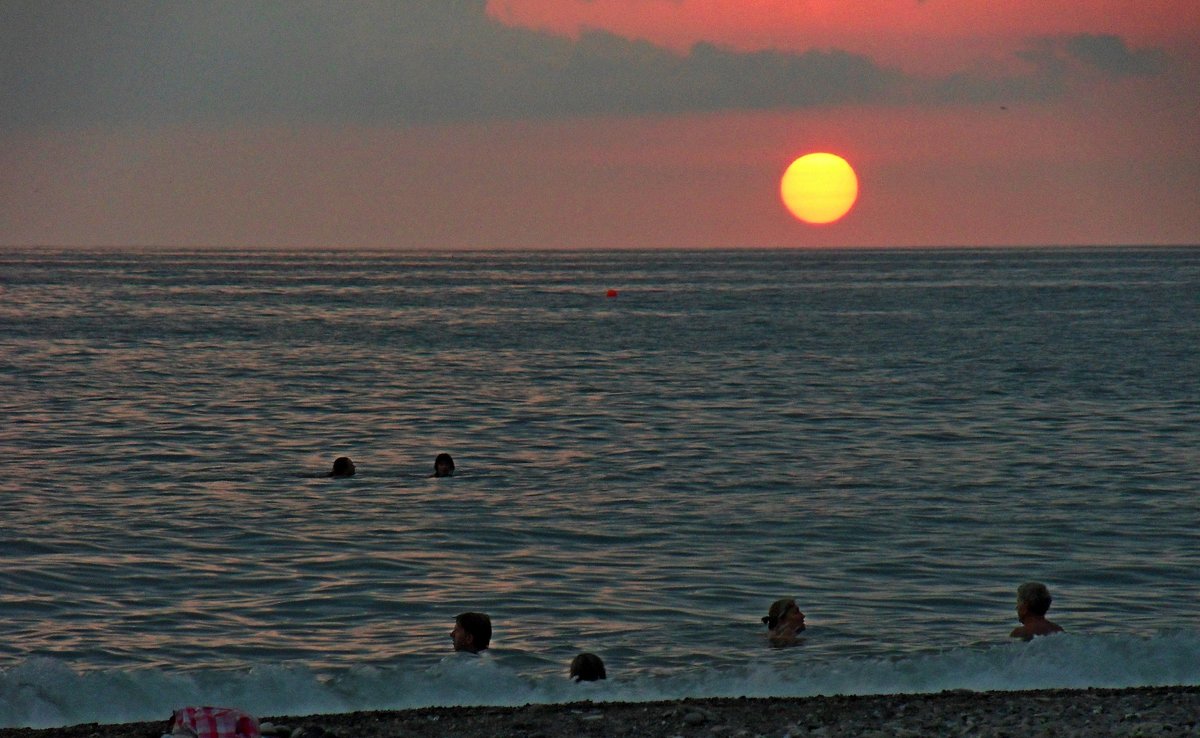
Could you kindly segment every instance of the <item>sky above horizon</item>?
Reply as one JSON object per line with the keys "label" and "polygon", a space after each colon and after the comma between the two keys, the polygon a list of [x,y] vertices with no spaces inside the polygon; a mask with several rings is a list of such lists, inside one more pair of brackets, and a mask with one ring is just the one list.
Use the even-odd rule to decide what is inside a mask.
{"label": "sky above horizon", "polygon": [[[419,0],[384,2],[102,0],[78,3],[8,0],[0,5],[0,247],[67,246],[472,249],[521,248],[687,248],[1200,244],[1200,2],[1190,0],[862,0]],[[859,200],[847,216],[832,224],[813,226],[792,218],[779,199],[779,178],[795,156],[830,151],[850,161],[859,178]]]}

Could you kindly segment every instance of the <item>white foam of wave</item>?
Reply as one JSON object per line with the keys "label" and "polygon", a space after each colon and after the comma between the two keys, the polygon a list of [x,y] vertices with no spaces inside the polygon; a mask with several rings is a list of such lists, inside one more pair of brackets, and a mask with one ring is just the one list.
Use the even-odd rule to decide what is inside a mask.
{"label": "white foam of wave", "polygon": [[954,648],[935,654],[888,659],[866,658],[807,661],[802,649],[793,649],[795,659],[747,665],[739,669],[699,670],[623,679],[616,668],[608,682],[574,685],[563,677],[530,677],[507,667],[502,656],[479,657],[455,656],[423,669],[357,667],[332,676],[296,666],[265,666],[245,672],[185,672],[99,670],[79,673],[55,658],[34,658],[0,673],[0,727],[52,727],[89,722],[112,723],[166,719],[172,708],[193,703],[237,706],[263,716],[308,714],[459,705],[514,705],[579,701],[644,701],[690,697],[758,697],[935,692],[951,689],[989,690],[1200,685],[1200,632],[1179,632],[1146,638],[1066,635],[986,648]]}

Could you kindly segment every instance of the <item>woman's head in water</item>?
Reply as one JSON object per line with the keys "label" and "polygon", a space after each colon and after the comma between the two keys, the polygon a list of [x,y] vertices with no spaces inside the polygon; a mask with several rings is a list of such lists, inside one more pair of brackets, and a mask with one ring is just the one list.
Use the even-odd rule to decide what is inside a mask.
{"label": "woman's head in water", "polygon": [[449,453],[439,453],[435,459],[433,477],[446,477],[453,476],[455,468],[455,464]]}
{"label": "woman's head in water", "polygon": [[763,617],[762,621],[771,631],[783,626],[789,627],[798,632],[805,629],[804,615],[799,609],[794,600],[790,598],[784,598],[774,602],[769,609],[768,615]]}
{"label": "woman's head in water", "polygon": [[328,476],[340,478],[354,476],[356,470],[353,461],[348,457],[338,457],[333,464],[332,470]]}

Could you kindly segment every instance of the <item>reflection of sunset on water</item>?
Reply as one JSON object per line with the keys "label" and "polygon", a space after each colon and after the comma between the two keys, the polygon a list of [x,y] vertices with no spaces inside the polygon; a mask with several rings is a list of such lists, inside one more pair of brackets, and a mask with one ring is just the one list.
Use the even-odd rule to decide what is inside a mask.
{"label": "reflection of sunset on water", "polygon": [[[511,674],[555,675],[579,649],[603,650],[626,679],[739,669],[762,656],[756,614],[778,593],[805,599],[811,663],[904,658],[928,646],[906,623],[934,617],[956,642],[973,643],[1011,611],[1010,563],[1043,528],[1014,489],[1053,489],[1047,524],[1084,526],[1065,557],[1063,608],[1073,631],[1102,631],[1114,601],[1148,629],[1164,626],[1190,592],[1192,566],[1162,567],[1161,544],[1183,551],[1194,527],[1170,500],[1188,467],[1177,398],[1186,388],[1185,361],[1157,361],[1191,325],[1176,299],[1151,334],[1133,330],[1145,316],[1102,308],[1094,301],[1115,283],[1150,304],[1187,290],[1193,269],[1190,251],[1005,252],[1000,251],[545,254],[479,254],[466,266],[453,255],[302,254],[56,257],[53,272],[38,255],[9,256],[1,321],[10,350],[3,440],[22,463],[5,476],[5,597],[14,634],[0,649],[9,664],[39,653],[84,668],[183,670],[203,674],[287,665],[279,677],[312,684],[312,672],[411,674],[434,694],[460,676],[445,663],[454,613],[485,609],[495,620],[495,656]],[[1127,508],[1111,476],[1129,463],[1154,473],[1163,487],[1154,507]],[[1117,539],[1124,589],[1093,582],[1095,556],[1111,560]],[[1115,536],[1104,520],[1136,520],[1157,545]],[[1161,608],[1133,608],[1145,590],[1132,573],[1152,571]],[[352,455],[358,473],[338,480],[326,474],[335,456]],[[452,452],[456,476],[430,479],[434,455]],[[1134,403],[1097,391],[1114,375]],[[1055,324],[1064,329],[1053,353],[1037,350]],[[676,646],[679,626],[699,636],[684,653]],[[1098,645],[1078,655],[1091,669],[1106,651]],[[1072,518],[1074,509],[1100,510],[1101,521]]]}

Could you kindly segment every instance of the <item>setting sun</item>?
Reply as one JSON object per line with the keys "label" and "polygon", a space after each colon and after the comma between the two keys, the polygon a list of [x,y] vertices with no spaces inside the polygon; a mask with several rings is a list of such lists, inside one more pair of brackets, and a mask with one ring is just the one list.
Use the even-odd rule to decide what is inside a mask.
{"label": "setting sun", "polygon": [[857,199],[858,183],[854,170],[842,157],[828,153],[811,153],[798,158],[790,164],[781,179],[780,192],[783,203],[796,218],[811,224],[825,224],[838,220],[849,211]]}

